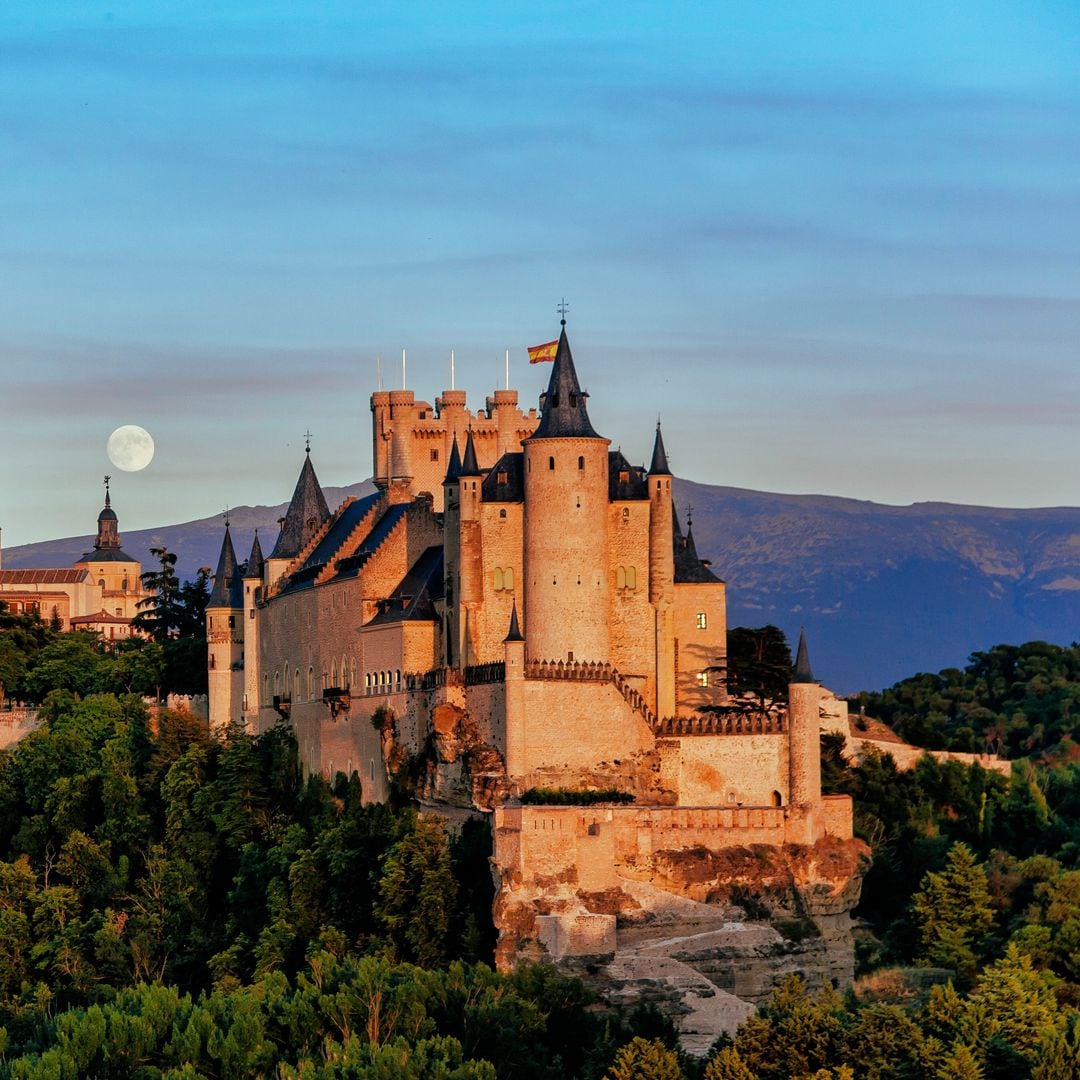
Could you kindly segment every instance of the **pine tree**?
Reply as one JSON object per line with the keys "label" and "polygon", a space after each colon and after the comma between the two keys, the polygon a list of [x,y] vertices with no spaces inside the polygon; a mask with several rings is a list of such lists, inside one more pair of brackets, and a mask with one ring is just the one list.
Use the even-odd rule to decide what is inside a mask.
{"label": "pine tree", "polygon": [[679,1065],[677,1055],[666,1047],[660,1040],[646,1040],[640,1037],[636,1037],[618,1051],[614,1063],[605,1075],[605,1080],[683,1080],[683,1074]]}

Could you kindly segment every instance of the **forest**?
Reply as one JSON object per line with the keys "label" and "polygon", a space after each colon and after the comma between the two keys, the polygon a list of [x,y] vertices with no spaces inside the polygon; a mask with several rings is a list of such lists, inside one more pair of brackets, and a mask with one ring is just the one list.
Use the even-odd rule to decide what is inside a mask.
{"label": "forest", "polygon": [[850,763],[836,737],[823,736],[823,784],[855,798],[857,832],[874,851],[857,916],[858,979],[851,989],[811,991],[796,977],[783,982],[766,1006],[701,1061],[680,1053],[673,1024],[648,1007],[621,1013],[605,1008],[581,983],[540,964],[503,974],[492,971],[490,836],[479,821],[454,834],[408,805],[362,806],[355,777],[302,777],[295,740],[286,726],[255,737],[236,729],[216,738],[186,712],[154,709],[114,684],[72,685],[60,648],[100,648],[2,613],[2,641],[20,638],[22,685],[39,691],[41,725],[0,759],[0,1077],[170,1077],[677,1078],[719,1080],[802,1078],[1059,1078],[1080,1076],[1080,769],[1068,718],[1078,650],[1036,643],[975,654],[968,670],[916,677],[862,703],[910,738],[924,709],[941,716],[939,737],[958,746],[984,722],[1014,761],[1013,777],[927,758],[905,773],[881,755]]}

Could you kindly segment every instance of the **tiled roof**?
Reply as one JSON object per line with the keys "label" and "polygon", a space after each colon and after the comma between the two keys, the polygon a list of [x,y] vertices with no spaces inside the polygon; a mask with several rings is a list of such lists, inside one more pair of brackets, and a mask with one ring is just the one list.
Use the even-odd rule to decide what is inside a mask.
{"label": "tiled roof", "polygon": [[74,568],[27,568],[19,569],[0,570],[0,585],[65,584],[76,584],[89,580],[89,574],[86,569]]}

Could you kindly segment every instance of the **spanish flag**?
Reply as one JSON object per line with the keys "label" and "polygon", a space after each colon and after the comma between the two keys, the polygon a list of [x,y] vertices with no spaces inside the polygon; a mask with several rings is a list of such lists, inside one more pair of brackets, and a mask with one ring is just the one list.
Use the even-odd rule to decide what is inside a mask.
{"label": "spanish flag", "polygon": [[554,361],[557,355],[558,339],[544,344],[528,347],[529,360],[531,364],[550,361]]}

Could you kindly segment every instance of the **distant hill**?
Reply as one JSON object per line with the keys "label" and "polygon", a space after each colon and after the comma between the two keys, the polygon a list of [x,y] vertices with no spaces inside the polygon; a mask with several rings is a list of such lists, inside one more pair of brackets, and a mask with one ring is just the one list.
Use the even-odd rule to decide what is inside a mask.
{"label": "distant hill", "polygon": [[[914,673],[962,665],[973,650],[1037,639],[1069,644],[1080,637],[1080,507],[1015,510],[933,503],[896,507],[830,496],[774,494],[675,480],[675,497],[684,521],[686,505],[693,505],[693,530],[699,552],[728,583],[729,625],[760,625],[773,621],[794,637],[805,623],[815,675],[840,692],[884,687]],[[150,563],[149,548],[163,545],[177,553],[180,577],[192,577],[200,566],[215,566],[221,544],[221,514],[187,523],[122,533],[125,551]],[[93,544],[92,535],[13,548],[4,552],[4,567],[68,566]],[[257,526],[268,554],[286,504],[237,508],[230,512],[238,555],[245,556]],[[347,496],[372,492],[371,481],[325,491],[332,508]]]}

